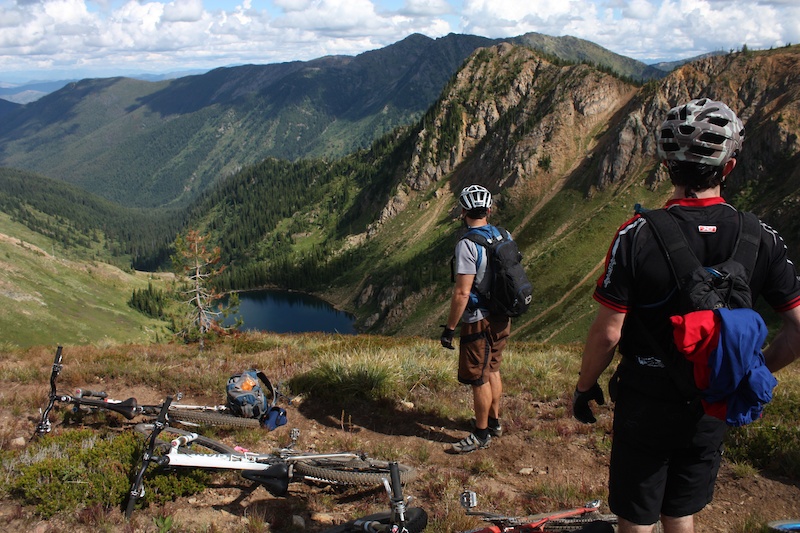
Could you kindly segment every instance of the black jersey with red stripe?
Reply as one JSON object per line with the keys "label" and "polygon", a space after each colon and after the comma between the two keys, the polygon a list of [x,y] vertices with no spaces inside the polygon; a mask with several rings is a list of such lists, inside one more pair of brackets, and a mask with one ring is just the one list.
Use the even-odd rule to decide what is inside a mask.
{"label": "black jersey with red stripe", "polygon": [[[605,269],[597,282],[594,297],[601,304],[611,309],[626,313],[619,349],[623,356],[647,357],[653,353],[652,344],[654,338],[665,348],[672,340],[669,317],[682,311],[678,307],[677,288],[667,260],[645,219],[637,214],[619,228],[608,251]],[[739,229],[739,213],[720,197],[699,199],[691,198],[670,201],[666,206],[677,220],[698,260],[705,266],[711,266],[724,262],[732,255]],[[800,283],[795,266],[788,258],[784,242],[777,232],[762,222],[761,242],[756,265],[750,284],[754,303],[760,296],[779,313],[800,305]]]}

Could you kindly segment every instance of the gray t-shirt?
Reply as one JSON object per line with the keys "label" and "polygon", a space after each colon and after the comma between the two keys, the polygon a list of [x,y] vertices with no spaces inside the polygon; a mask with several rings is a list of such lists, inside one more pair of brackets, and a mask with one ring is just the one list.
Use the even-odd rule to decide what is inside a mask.
{"label": "gray t-shirt", "polygon": [[478,298],[476,288],[485,291],[489,290],[490,277],[486,275],[487,262],[487,250],[483,247],[468,239],[462,239],[455,245],[455,274],[475,275],[472,292],[469,302],[460,320],[465,323],[474,323],[488,316],[488,309],[477,306]]}

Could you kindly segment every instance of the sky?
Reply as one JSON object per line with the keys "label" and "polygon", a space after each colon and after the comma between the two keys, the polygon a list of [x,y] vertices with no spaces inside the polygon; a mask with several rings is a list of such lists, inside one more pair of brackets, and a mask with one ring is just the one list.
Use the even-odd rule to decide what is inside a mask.
{"label": "sky", "polygon": [[337,54],[352,55],[388,46],[416,32],[435,39],[451,33],[478,35],[492,38],[515,37],[532,31],[553,36],[569,35],[593,42],[619,54],[649,63],[691,58],[706,52],[773,48],[800,43],[800,0],[172,0],[0,0],[0,82],[19,83],[35,80],[52,80],[205,70],[223,66],[278,63]]}

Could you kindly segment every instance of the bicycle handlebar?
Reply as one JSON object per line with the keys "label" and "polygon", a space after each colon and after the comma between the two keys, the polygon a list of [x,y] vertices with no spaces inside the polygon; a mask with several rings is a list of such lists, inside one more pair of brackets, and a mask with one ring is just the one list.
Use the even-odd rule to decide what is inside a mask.
{"label": "bicycle handlebar", "polygon": [[83,406],[93,408],[98,408],[113,411],[130,420],[141,414],[155,414],[162,406],[140,406],[136,399],[132,397],[122,401],[110,400],[106,392],[80,388],[76,388],[73,395],[57,392],[57,379],[63,369],[62,360],[62,346],[58,346],[55,355],[50,376],[50,389],[48,403],[42,411],[42,417],[30,440],[50,432],[52,428],[49,416],[54,406],[55,402],[70,403],[78,407]]}

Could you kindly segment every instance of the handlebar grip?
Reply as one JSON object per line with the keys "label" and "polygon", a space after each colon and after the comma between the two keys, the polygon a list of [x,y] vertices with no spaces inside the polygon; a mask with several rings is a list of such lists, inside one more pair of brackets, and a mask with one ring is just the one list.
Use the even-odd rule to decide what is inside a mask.
{"label": "handlebar grip", "polygon": [[108,397],[107,393],[103,391],[95,391],[87,389],[77,388],[75,391],[75,396],[79,398],[88,397],[94,397],[104,399]]}
{"label": "handlebar grip", "polygon": [[390,473],[391,478],[392,498],[402,500],[403,496],[402,492],[402,488],[400,474],[398,463],[393,461],[389,463]]}

